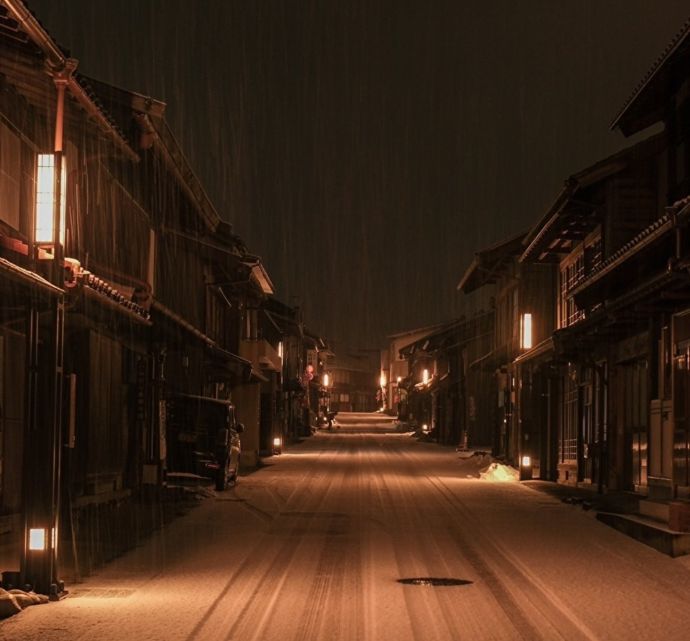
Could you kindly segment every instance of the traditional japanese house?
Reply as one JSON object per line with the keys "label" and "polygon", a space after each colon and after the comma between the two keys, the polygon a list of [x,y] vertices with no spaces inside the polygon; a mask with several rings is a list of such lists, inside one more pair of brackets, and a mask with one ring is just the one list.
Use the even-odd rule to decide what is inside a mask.
{"label": "traditional japanese house", "polygon": [[[262,445],[272,441],[277,408],[274,401],[280,367],[275,336],[272,344],[260,335],[260,323],[270,328],[270,322],[262,317],[261,304],[273,291],[273,285],[260,259],[251,254],[227,222],[222,221],[193,172],[164,118],[165,104],[152,98],[93,82],[104,103],[134,131],[144,159],[141,175],[145,201],[156,223],[150,241],[155,257],[155,285],[146,292],[152,299],[155,345],[164,374],[159,373],[160,403],[165,403],[167,396],[183,394],[234,400],[239,421],[244,425],[242,463],[250,467],[257,464]],[[165,444],[162,440],[158,448],[163,461]],[[166,415],[161,410],[158,422]],[[153,467],[149,478],[156,477]],[[162,439],[165,428],[159,430]]]}
{"label": "traditional japanese house", "polygon": [[[610,211],[611,223],[604,228],[605,250],[601,264],[571,291],[574,304],[584,312],[589,334],[609,343],[606,427],[609,472],[605,478],[610,486],[634,489],[658,501],[643,501],[640,508],[679,525],[678,515],[684,503],[662,503],[671,499],[690,498],[690,432],[687,419],[688,377],[688,318],[690,247],[687,233],[690,187],[690,156],[688,114],[690,110],[690,74],[687,69],[690,52],[690,22],[686,24],[649,71],[616,118],[613,124],[629,137],[654,124],[664,123],[664,132],[631,149],[646,149],[651,157],[622,197]],[[635,221],[624,237],[613,235],[615,242],[607,241],[606,230],[615,230],[622,219]],[[564,332],[563,349],[570,349],[571,336],[585,331]]]}
{"label": "traditional japanese house", "polygon": [[494,390],[496,402],[494,411],[487,414],[487,419],[494,424],[485,428],[485,432],[492,432],[493,454],[515,464],[525,455],[541,459],[541,429],[539,425],[522,424],[517,411],[519,384],[516,358],[549,338],[553,325],[553,305],[551,295],[553,288],[553,271],[550,266],[525,264],[519,261],[524,234],[520,234],[505,241],[478,252],[458,284],[458,290],[469,293],[490,285],[493,289],[495,319],[490,350],[469,364],[477,380]]}
{"label": "traditional japanese house", "polygon": [[247,441],[247,453],[249,457],[245,459],[249,465],[257,465],[259,454],[271,454],[273,439],[279,436],[280,430],[277,421],[279,407],[277,396],[282,385],[282,366],[279,348],[281,333],[279,328],[262,307],[267,297],[273,294],[273,286],[262,264],[257,259],[249,274],[250,287],[245,290],[245,314],[242,338],[240,345],[240,354],[251,362],[255,376],[256,382],[236,388],[235,393],[240,415],[253,439]]}
{"label": "traditional japanese house", "polygon": [[431,432],[440,443],[454,445],[461,448],[491,446],[490,432],[480,429],[480,425],[491,424],[479,418],[491,413],[491,402],[494,398],[487,387],[476,384],[477,370],[470,370],[469,364],[489,351],[493,335],[494,312],[482,312],[469,319],[462,318],[446,324],[436,330],[401,349],[400,354],[407,360],[410,372],[421,372],[421,379],[410,387],[413,405],[418,402],[431,419],[429,425]]}
{"label": "traditional japanese house", "polygon": [[274,297],[270,297],[264,304],[265,313],[272,323],[279,330],[278,355],[281,360],[281,386],[278,392],[280,435],[283,439],[294,440],[301,436],[307,436],[311,434],[309,426],[303,426],[303,409],[306,393],[306,386],[303,376],[305,365],[304,330],[300,308],[288,306]]}
{"label": "traditional japanese house", "polygon": [[387,411],[398,414],[402,421],[407,419],[407,387],[409,374],[408,361],[401,353],[402,349],[442,326],[442,323],[429,326],[405,331],[387,336],[388,345],[382,350],[381,363],[381,374],[385,380],[384,406]]}
{"label": "traditional japanese house", "polygon": [[[136,385],[140,363],[148,367],[147,334],[150,328],[149,311],[130,297],[129,280],[147,281],[148,221],[132,197],[129,179],[140,158],[112,117],[95,99],[89,83],[77,70],[77,61],[67,56],[21,1],[0,2],[0,76],[3,85],[0,94],[0,235],[3,296],[0,302],[2,324],[0,371],[7,372],[0,380],[2,510],[10,515],[4,524],[18,540],[20,575],[9,582],[31,583],[42,592],[59,593],[58,551],[80,549],[79,517],[102,508],[111,516],[114,505],[125,506],[119,513],[133,514],[132,498],[139,490],[140,458],[130,457],[144,421]],[[106,557],[137,534],[126,530],[121,540],[105,539],[94,557]],[[126,229],[132,245],[122,251]],[[98,274],[107,274],[112,282],[106,284]],[[61,510],[74,519],[59,519]],[[13,559],[8,570],[18,569]]]}
{"label": "traditional japanese house", "polygon": [[329,396],[329,406],[331,410],[345,412],[370,412],[379,409],[380,403],[377,399],[377,393],[380,389],[380,354],[378,350],[359,350],[351,349],[335,344],[332,351],[329,350],[326,372],[329,376],[328,392]]}
{"label": "traditional japanese house", "polygon": [[[613,257],[621,254],[649,223],[656,220],[664,210],[658,184],[663,174],[660,162],[664,143],[663,136],[655,136],[629,149],[624,150],[570,177],[554,204],[527,237],[522,261],[556,262],[559,270],[557,308],[558,328],[553,337],[559,375],[551,380],[551,388],[560,398],[558,413],[552,416],[552,436],[558,434],[557,445],[552,443],[557,459],[558,480],[613,488],[640,489],[647,486],[647,447],[649,402],[655,393],[658,330],[653,327],[650,313],[639,306],[641,291],[649,287],[647,265],[640,263],[617,282],[604,278]],[[610,287],[598,289],[598,295],[592,295],[594,282],[603,283],[605,279]]]}

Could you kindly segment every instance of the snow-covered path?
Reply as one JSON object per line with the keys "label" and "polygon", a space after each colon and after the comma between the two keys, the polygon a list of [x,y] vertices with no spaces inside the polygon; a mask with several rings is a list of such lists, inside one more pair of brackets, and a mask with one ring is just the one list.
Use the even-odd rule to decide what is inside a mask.
{"label": "snow-covered path", "polygon": [[[319,433],[240,482],[237,487],[210,499],[84,584],[70,586],[73,595],[59,603],[31,608],[0,624],[0,639],[30,641],[164,641],[313,641],[406,641],[582,639],[688,640],[690,636],[690,564],[684,559],[674,560],[629,539],[595,520],[593,515],[517,483],[497,483],[467,478],[473,462],[461,460],[455,452],[399,434]],[[398,579],[415,577],[458,578],[472,583],[448,587],[401,585]]]}

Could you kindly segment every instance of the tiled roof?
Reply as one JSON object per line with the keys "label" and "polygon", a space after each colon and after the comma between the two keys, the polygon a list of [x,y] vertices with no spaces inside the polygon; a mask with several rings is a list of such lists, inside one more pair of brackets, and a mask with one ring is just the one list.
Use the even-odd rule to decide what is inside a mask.
{"label": "tiled roof", "polygon": [[637,98],[667,60],[686,38],[690,32],[690,19],[688,19],[679,31],[672,39],[663,51],[657,58],[651,67],[638,84],[617,114],[611,125],[611,129],[616,128],[620,120],[628,109]]}

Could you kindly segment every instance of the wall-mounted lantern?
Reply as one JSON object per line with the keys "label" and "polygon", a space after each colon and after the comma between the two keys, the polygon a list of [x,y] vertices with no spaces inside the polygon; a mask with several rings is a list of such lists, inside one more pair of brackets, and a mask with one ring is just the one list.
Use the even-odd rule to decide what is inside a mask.
{"label": "wall-mounted lantern", "polygon": [[533,346],[533,338],[532,315],[531,313],[525,313],[521,315],[520,324],[520,349],[531,349]]}
{"label": "wall-mounted lantern", "polygon": [[[60,153],[38,154],[36,163],[34,241],[39,247],[53,247],[57,243],[64,246],[65,241],[66,199],[66,165],[64,156]],[[59,195],[59,208],[56,207],[58,195]]]}

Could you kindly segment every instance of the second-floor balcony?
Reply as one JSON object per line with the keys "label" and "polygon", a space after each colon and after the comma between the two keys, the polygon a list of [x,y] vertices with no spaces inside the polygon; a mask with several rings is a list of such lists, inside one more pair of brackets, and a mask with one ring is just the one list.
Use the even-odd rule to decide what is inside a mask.
{"label": "second-floor balcony", "polygon": [[278,372],[282,372],[282,360],[277,350],[269,342],[264,339],[243,339],[240,344],[240,356],[252,362],[253,366],[258,369],[267,370]]}

